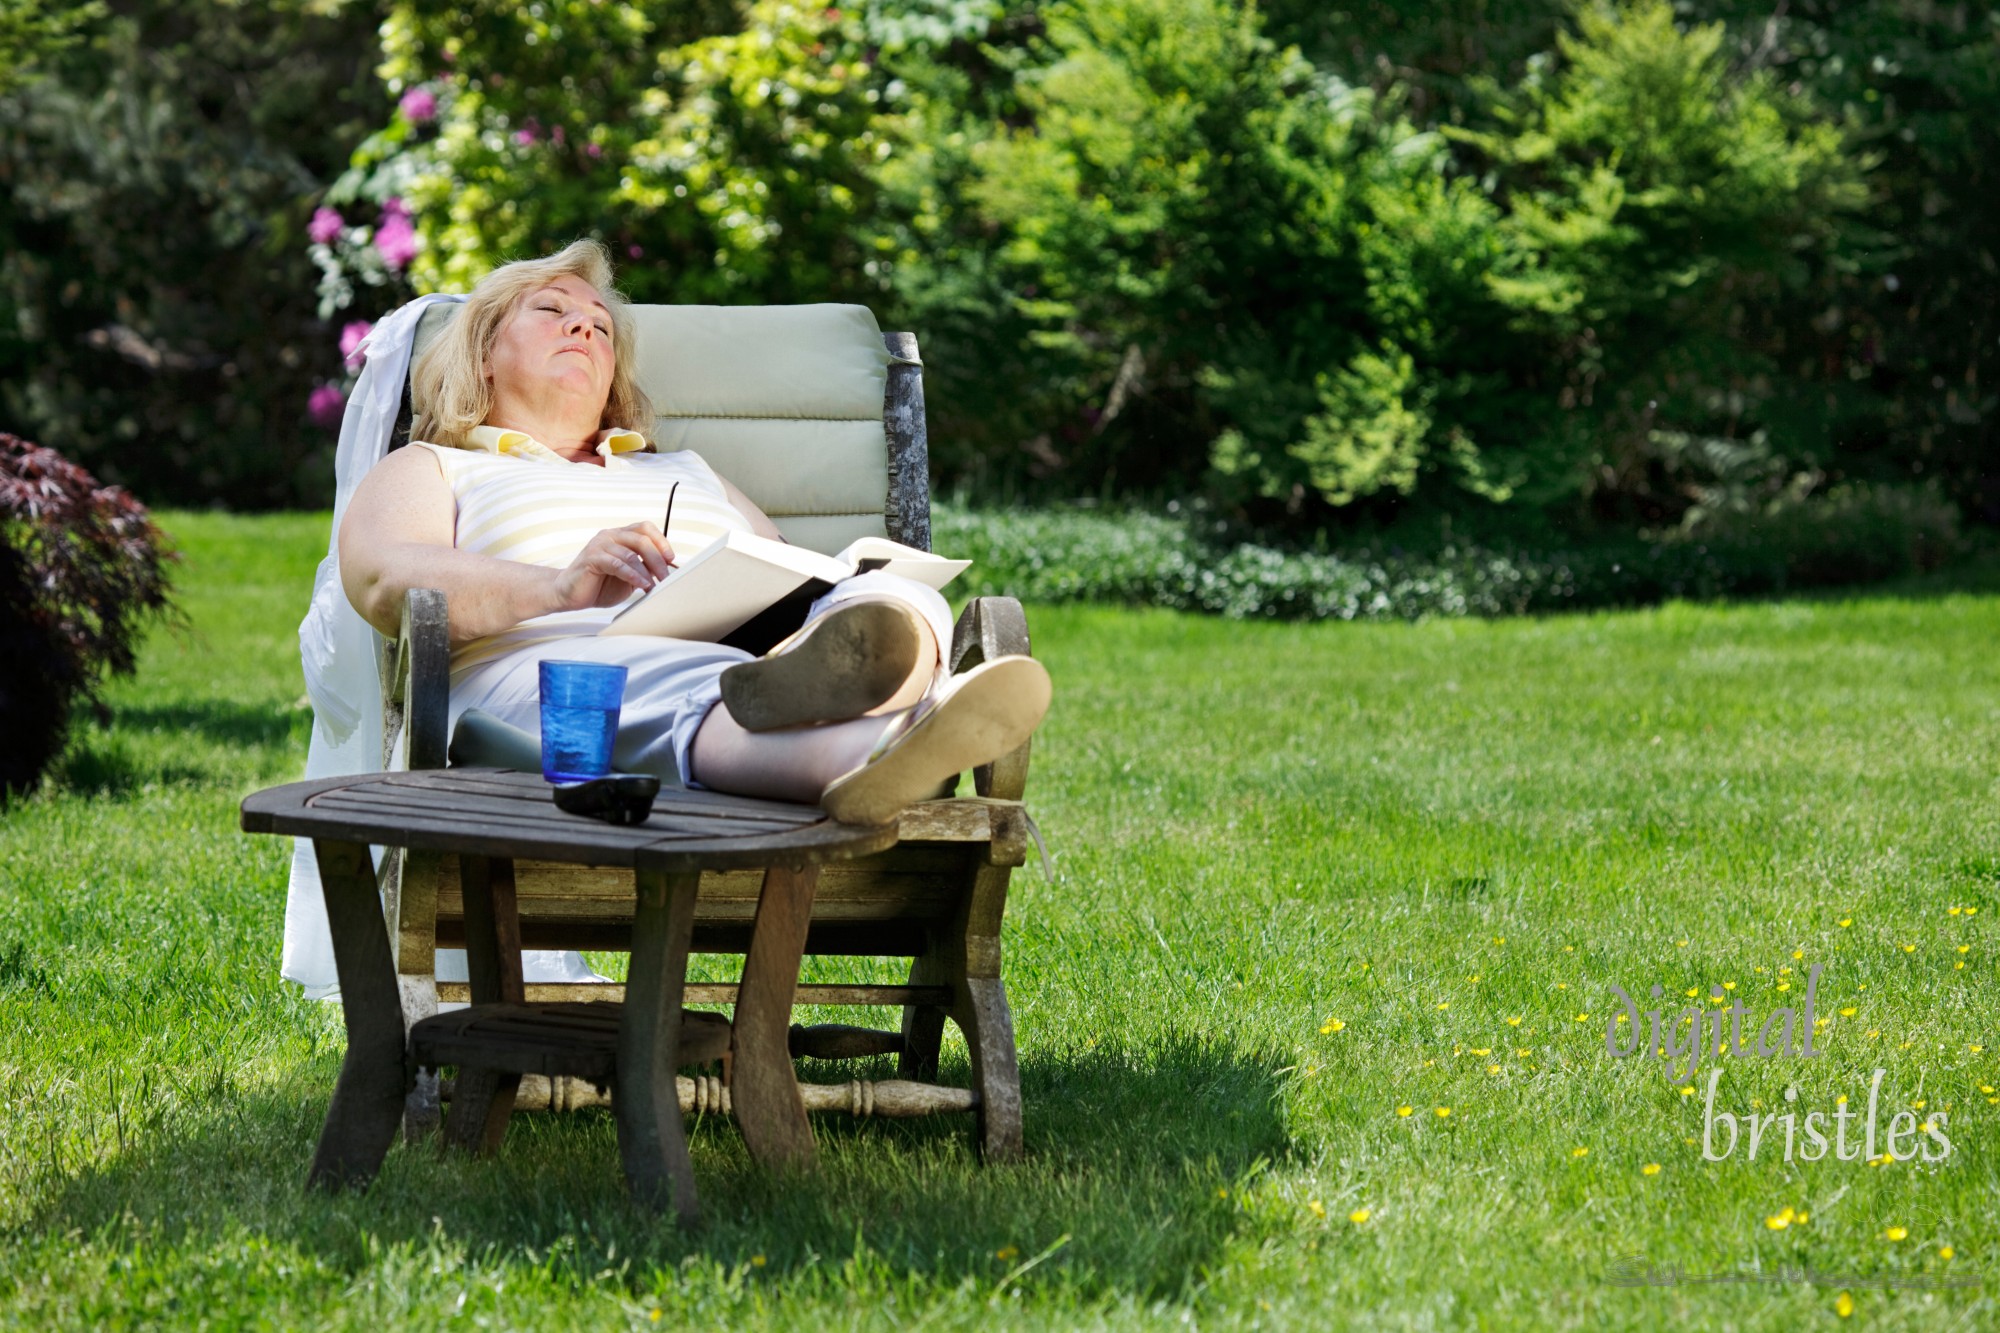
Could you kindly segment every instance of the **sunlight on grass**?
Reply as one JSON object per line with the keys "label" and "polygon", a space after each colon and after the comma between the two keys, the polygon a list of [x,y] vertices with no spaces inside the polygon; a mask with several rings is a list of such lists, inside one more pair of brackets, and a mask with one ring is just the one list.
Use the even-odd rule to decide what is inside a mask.
{"label": "sunlight on grass", "polygon": [[[518,1118],[497,1161],[468,1163],[401,1146],[367,1195],[320,1199],[299,1188],[343,1044],[337,1017],[276,980],[287,843],[235,832],[241,796],[299,774],[308,727],[292,637],[324,538],[324,517],[166,516],[188,557],[179,579],[192,631],[155,635],[107,730],[81,729],[49,788],[0,820],[0,1298],[23,1322],[367,1325],[906,1326],[1207,1324],[1567,1328],[1798,1324],[1836,1311],[1889,1322],[1970,1318],[1974,1290],[1886,1288],[1887,1280],[1980,1278],[1995,1258],[1995,964],[2000,598],[1929,593],[1492,622],[1276,626],[1097,608],[1031,608],[1036,650],[1057,678],[1058,704],[1037,741],[1029,798],[1055,858],[1056,882],[1017,873],[1005,945],[1027,1111],[1028,1163],[981,1169],[963,1122],[819,1123],[823,1169],[795,1180],[755,1169],[727,1124],[691,1130],[708,1226],[686,1236],[625,1204],[609,1117]],[[1815,963],[1818,1059],[1709,1057],[1685,1080],[1656,1058],[1606,1056],[1614,983],[1673,1024],[1685,1008],[1799,1009]],[[1711,1068],[1717,1110],[1742,1118],[1865,1107],[1881,1069],[1875,1160],[1784,1160],[1782,1124],[1713,1163],[1700,1148]],[[1616,1287],[1613,1266],[1632,1257],[1694,1273],[1809,1268],[1845,1282]],[[1883,1159],[1892,1114],[1948,1132],[1950,1157]],[[812,979],[900,979],[875,960],[816,960]],[[946,1078],[965,1076],[963,1043],[947,1043]]]}

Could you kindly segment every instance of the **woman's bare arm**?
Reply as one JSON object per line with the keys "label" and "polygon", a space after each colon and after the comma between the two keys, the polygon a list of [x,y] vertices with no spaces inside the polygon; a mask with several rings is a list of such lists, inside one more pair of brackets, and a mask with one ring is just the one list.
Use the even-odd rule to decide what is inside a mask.
{"label": "woman's bare arm", "polygon": [[788,541],[772,520],[753,501],[731,482],[717,474],[729,502],[749,519],[753,532],[760,536],[781,542]]}
{"label": "woman's bare arm", "polygon": [[415,587],[438,588],[447,595],[450,640],[454,645],[505,630],[527,619],[559,611],[614,605],[636,588],[649,588],[667,574],[673,551],[656,525],[643,523],[598,532],[568,567],[557,570],[453,549],[455,508],[452,492],[435,457],[425,449],[407,448],[391,453],[365,476],[346,512],[338,539],[343,590],[362,617],[387,637],[397,634],[406,592]]}

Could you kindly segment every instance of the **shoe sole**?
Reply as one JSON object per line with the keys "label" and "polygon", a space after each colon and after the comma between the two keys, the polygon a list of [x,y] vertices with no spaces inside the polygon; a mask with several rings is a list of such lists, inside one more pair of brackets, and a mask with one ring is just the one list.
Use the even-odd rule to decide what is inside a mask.
{"label": "shoe sole", "polygon": [[1007,657],[984,664],[953,679],[949,694],[882,754],[831,784],[822,794],[821,805],[837,822],[872,826],[889,823],[906,807],[934,795],[945,780],[1012,752],[1028,740],[1049,708],[1053,689],[1046,669],[1030,657]]}
{"label": "shoe sole", "polygon": [[748,732],[761,732],[856,718],[890,698],[911,677],[923,641],[913,615],[903,607],[883,602],[859,602],[833,610],[814,625],[810,633],[789,648],[760,659],[727,668],[720,678],[722,699],[732,718]]}

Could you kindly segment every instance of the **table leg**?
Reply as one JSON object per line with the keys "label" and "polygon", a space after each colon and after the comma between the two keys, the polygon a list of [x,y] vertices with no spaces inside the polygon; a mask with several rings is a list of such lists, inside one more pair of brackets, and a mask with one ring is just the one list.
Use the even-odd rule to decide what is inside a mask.
{"label": "table leg", "polygon": [[[521,1003],[524,999],[519,922],[513,861],[494,857],[461,855],[461,881],[471,1003]],[[443,1145],[485,1155],[495,1152],[502,1141],[520,1081],[519,1073],[475,1067],[459,1068],[451,1108],[444,1125]]]}
{"label": "table leg", "polygon": [[403,1019],[372,858],[367,845],[316,839],[315,850],[329,921],[347,1038],[347,1049],[308,1177],[308,1186],[332,1190],[369,1182],[378,1171],[402,1119],[409,1079]]}
{"label": "table leg", "polygon": [[616,1065],[617,1084],[613,1104],[622,1159],[630,1190],[640,1203],[660,1209],[670,1201],[684,1227],[695,1225],[700,1218],[676,1084],[676,1063],[680,1046],[686,974],[700,873],[668,873],[641,861],[636,873],[637,900]]}
{"label": "table leg", "polygon": [[753,1157],[765,1165],[799,1170],[813,1166],[816,1152],[789,1051],[790,1018],[817,884],[817,866],[773,867],[766,871],[733,1016],[731,1098],[740,1131]]}

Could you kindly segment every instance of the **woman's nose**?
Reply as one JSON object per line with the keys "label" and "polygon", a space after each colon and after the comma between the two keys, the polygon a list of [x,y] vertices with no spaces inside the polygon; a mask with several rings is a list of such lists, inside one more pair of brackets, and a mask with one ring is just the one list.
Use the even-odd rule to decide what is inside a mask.
{"label": "woman's nose", "polygon": [[578,309],[570,313],[565,319],[565,332],[572,334],[580,334],[587,338],[595,331],[588,314]]}

